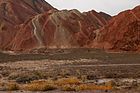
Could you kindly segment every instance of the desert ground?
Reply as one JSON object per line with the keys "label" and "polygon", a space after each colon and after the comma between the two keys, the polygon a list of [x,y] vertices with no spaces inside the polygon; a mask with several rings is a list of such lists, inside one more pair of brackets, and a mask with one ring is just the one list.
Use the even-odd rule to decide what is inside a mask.
{"label": "desert ground", "polygon": [[[114,93],[139,93],[140,89],[140,55],[139,53],[129,52],[112,52],[95,49],[49,49],[51,50],[45,49],[41,49],[39,50],[34,50],[27,53],[26,52],[22,53],[14,52],[1,52],[0,55],[0,93],[55,93],[107,93],[105,92]],[[46,80],[52,81],[54,85],[60,86],[62,87],[52,90],[54,91],[40,92],[35,92],[31,92],[23,90],[21,90],[22,88],[19,89],[22,91],[17,91],[18,89],[12,87],[8,88],[7,85],[11,82],[18,85],[23,86],[31,83],[35,81],[45,81],[46,83]],[[80,89],[77,91],[75,88],[80,86],[84,84],[87,88],[87,85],[90,86],[90,84],[92,84],[91,86],[95,85],[96,87],[89,88]],[[96,88],[102,86],[107,86],[111,86],[111,89],[106,87],[100,90],[96,90]],[[66,85],[65,84],[70,86],[65,87],[62,85]],[[70,88],[74,86],[74,89]],[[65,82],[67,79],[68,83]],[[58,84],[58,81],[62,81],[60,82]],[[72,85],[71,83],[72,80]],[[43,84],[45,83],[40,83]]]}

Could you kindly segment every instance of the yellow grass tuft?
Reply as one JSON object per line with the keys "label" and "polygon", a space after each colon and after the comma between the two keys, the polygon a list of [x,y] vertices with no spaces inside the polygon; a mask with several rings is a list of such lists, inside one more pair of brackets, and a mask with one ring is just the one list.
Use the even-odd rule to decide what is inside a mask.
{"label": "yellow grass tuft", "polygon": [[77,85],[81,83],[81,82],[78,78],[74,77],[70,77],[68,78],[63,78],[56,81],[56,83],[58,86],[69,85]]}
{"label": "yellow grass tuft", "polygon": [[19,85],[16,83],[9,83],[5,86],[7,86],[7,90],[11,91],[18,90],[19,90]]}
{"label": "yellow grass tuft", "polygon": [[56,86],[51,82],[53,81],[46,81],[42,80],[44,81],[35,81],[25,85],[24,86],[23,90],[34,91],[47,91],[56,89]]}
{"label": "yellow grass tuft", "polygon": [[61,90],[64,91],[76,91],[75,87],[77,86],[75,85],[71,85],[67,84],[69,85],[65,85],[61,87]]}

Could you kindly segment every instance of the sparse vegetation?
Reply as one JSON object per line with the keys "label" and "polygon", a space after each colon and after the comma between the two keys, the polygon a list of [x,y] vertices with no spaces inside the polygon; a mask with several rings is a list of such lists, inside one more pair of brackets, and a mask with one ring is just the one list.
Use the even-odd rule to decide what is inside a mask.
{"label": "sparse vegetation", "polygon": [[81,83],[81,82],[78,78],[74,77],[68,77],[70,78],[66,78],[58,79],[56,82],[56,84],[60,86],[65,85],[77,85]]}
{"label": "sparse vegetation", "polygon": [[24,90],[37,91],[44,91],[53,90],[57,88],[58,90],[59,88],[63,91],[75,91],[90,90],[109,90],[113,89],[113,88],[110,82],[105,83],[105,85],[95,85],[94,83],[90,84],[83,83],[78,79],[75,77],[71,77],[69,78],[65,78],[59,79],[55,81],[49,80],[45,81],[47,80],[41,81],[34,81],[28,84],[25,84],[24,86]]}
{"label": "sparse vegetation", "polygon": [[[0,59],[0,61],[4,61],[0,64],[0,73],[2,77],[0,77],[5,79],[8,81],[15,81],[12,83],[1,83],[0,88],[0,89],[5,90],[16,90],[39,91],[46,91],[58,89],[57,90],[69,91],[96,90],[102,90],[119,89],[123,88],[127,89],[131,88],[132,89],[140,89],[138,84],[133,83],[132,85],[128,83],[128,85],[125,83],[120,82],[122,81],[117,81],[118,78],[122,79],[125,78],[140,78],[140,65],[135,65],[129,66],[130,65],[118,66],[110,66],[113,64],[131,64],[130,61],[134,61],[132,63],[139,64],[139,57],[138,59],[139,54],[134,54],[134,55],[127,53],[118,54],[112,53],[108,53],[104,52],[100,53],[102,51],[96,50],[91,50],[86,51],[86,49],[74,50],[73,49],[69,50],[65,50],[60,52],[55,51],[55,49],[52,53],[51,51],[47,54],[43,53],[39,54],[29,54],[11,55],[5,54],[5,55],[1,54],[0,52],[0,58],[4,56],[4,60],[3,59]],[[106,82],[102,84],[98,84],[98,80],[103,78],[107,79],[112,78],[116,81],[110,82]],[[122,61],[118,60],[122,57]],[[32,60],[30,61],[25,61],[26,58],[26,60]],[[24,61],[17,61],[19,60],[24,60]],[[108,67],[107,64],[111,64]],[[6,55],[8,57],[6,58],[5,56]],[[128,58],[130,59],[125,59]],[[46,60],[41,60],[44,59]],[[54,60],[49,60],[52,59]]]}
{"label": "sparse vegetation", "polygon": [[48,91],[56,89],[56,87],[53,83],[52,81],[46,81],[42,80],[44,81],[35,81],[28,84],[25,84],[23,88],[24,90],[33,91]]}
{"label": "sparse vegetation", "polygon": [[61,88],[62,91],[76,91],[76,85],[72,85],[68,84],[67,85],[63,85]]}

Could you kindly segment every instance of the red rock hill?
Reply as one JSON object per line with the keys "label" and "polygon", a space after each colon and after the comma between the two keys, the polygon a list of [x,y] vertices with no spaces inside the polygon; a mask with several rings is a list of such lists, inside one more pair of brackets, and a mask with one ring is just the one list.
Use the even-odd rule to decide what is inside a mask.
{"label": "red rock hill", "polygon": [[140,49],[140,6],[138,6],[132,10],[129,10],[122,12],[116,16],[111,19],[108,24],[108,25],[105,26],[101,29],[97,31],[95,32],[97,32],[97,36],[93,43],[92,44],[91,43],[92,47],[107,49],[115,50],[132,51],[139,51]]}
{"label": "red rock hill", "polygon": [[59,10],[52,11],[52,10],[45,13],[39,14],[28,20],[21,26],[20,30],[16,35],[10,46],[11,48],[12,46],[12,50],[27,50],[37,48],[43,48],[41,47],[50,48],[76,48],[87,47],[95,37],[95,35],[94,30],[98,29],[105,25],[111,17],[108,15],[105,17],[99,13],[98,13],[95,11],[91,11],[83,13],[81,13],[77,10],[73,9],[75,10],[67,10],[57,11]]}
{"label": "red rock hill", "polygon": [[0,49],[2,49],[6,48],[8,44],[12,41],[16,34],[18,30],[18,29],[23,22],[31,17],[44,12],[54,8],[43,0],[0,0]]}
{"label": "red rock hill", "polygon": [[3,50],[28,50],[36,48],[43,48],[41,47],[50,48],[75,48],[88,47],[88,46],[93,40],[96,36],[97,35],[93,32],[96,30],[102,27],[107,24],[111,17],[103,12],[99,13],[95,11],[92,11],[81,13],[77,10],[64,10],[60,11],[54,8],[44,0],[0,0],[0,49]]}

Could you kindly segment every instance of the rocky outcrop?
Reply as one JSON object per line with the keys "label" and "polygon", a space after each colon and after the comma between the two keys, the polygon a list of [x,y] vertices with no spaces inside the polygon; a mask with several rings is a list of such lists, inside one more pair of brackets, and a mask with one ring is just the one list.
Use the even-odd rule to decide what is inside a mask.
{"label": "rocky outcrop", "polygon": [[97,37],[96,38],[91,45],[94,48],[99,48],[115,50],[130,51],[140,51],[140,6],[138,6],[132,10],[129,10],[122,12],[116,16],[112,18],[109,22],[109,24],[100,29],[100,32],[98,29],[97,33]]}
{"label": "rocky outcrop", "polygon": [[[88,46],[95,37],[95,35],[94,30],[98,29],[105,25],[108,21],[109,19],[105,19],[107,18],[94,11],[87,12],[83,13],[81,13],[77,10],[73,9],[75,10],[63,10],[59,11],[55,10],[53,11],[49,11],[45,13],[38,15],[28,20],[20,27],[20,31],[19,31],[10,45],[10,48],[13,50],[28,50],[36,48],[43,48],[41,47],[50,48],[75,48],[88,47]],[[108,18],[110,18],[112,17],[107,15]]]}

